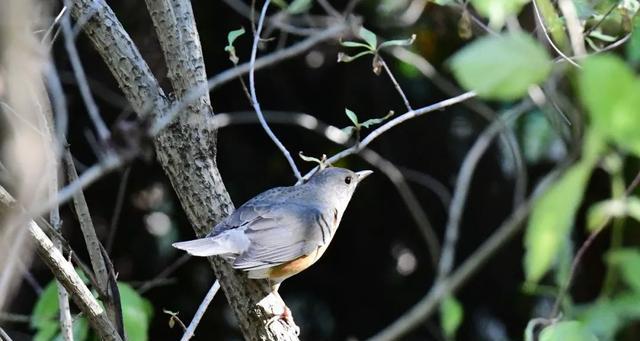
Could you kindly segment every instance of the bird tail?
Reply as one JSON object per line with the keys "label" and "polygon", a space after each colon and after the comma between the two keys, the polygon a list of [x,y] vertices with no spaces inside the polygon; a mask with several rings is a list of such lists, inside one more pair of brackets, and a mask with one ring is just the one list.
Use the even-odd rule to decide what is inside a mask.
{"label": "bird tail", "polygon": [[237,254],[241,253],[247,249],[249,245],[249,241],[243,231],[233,231],[233,232],[220,235],[187,241],[172,243],[173,247],[183,250],[192,255],[204,257],[216,255],[222,255]]}

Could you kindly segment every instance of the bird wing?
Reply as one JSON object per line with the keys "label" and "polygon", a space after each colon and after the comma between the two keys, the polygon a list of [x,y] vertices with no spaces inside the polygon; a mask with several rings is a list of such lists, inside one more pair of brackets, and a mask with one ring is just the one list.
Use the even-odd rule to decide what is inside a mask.
{"label": "bird wing", "polygon": [[233,264],[234,268],[248,270],[275,266],[295,259],[302,256],[310,254],[320,246],[329,242],[331,238],[331,210],[322,209],[307,205],[288,203],[276,204],[255,209],[261,213],[246,225],[245,235],[249,238],[250,242],[248,249],[239,255]]}

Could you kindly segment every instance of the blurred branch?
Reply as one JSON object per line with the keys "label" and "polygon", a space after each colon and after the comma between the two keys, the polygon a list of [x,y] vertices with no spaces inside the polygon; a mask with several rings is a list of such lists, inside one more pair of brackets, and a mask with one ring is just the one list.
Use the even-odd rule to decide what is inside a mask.
{"label": "blurred branch", "polygon": [[108,238],[106,244],[106,250],[110,253],[112,249],[113,243],[115,239],[115,236],[119,226],[119,221],[121,214],[122,209],[124,202],[124,197],[126,190],[130,173],[131,173],[131,164],[122,172],[122,174],[118,188],[114,210],[111,220]]}
{"label": "blurred branch", "polygon": [[[122,319],[121,312],[117,311],[114,302],[113,292],[109,290],[109,275],[105,261],[101,249],[101,244],[98,238],[94,227],[86,200],[82,191],[80,189],[73,197],[73,203],[90,259],[97,283],[101,292],[107,296],[102,297],[109,318],[116,326],[120,326]],[[78,176],[68,144],[65,149],[63,158],[67,174],[68,181],[71,182],[77,181]]]}
{"label": "blurred branch", "polygon": [[0,339],[3,341],[12,341],[12,340],[8,334],[6,333],[2,327],[0,327]]}
{"label": "blurred branch", "polygon": [[[28,232],[35,246],[37,252],[56,278],[71,295],[77,305],[87,317],[90,323],[98,335],[102,340],[117,341],[122,340],[107,317],[105,312],[102,307],[97,301],[78,275],[73,267],[64,257],[49,238],[35,222],[32,220],[28,222]],[[0,205],[11,208],[16,206],[15,200],[4,188],[0,187]]]}
{"label": "blurred branch", "polygon": [[573,51],[576,57],[580,57],[586,55],[586,50],[584,42],[584,38],[582,34],[584,30],[578,17],[577,10],[574,4],[571,0],[558,0],[558,5],[564,17],[569,35]]}
{"label": "blurred branch", "polygon": [[449,218],[445,230],[445,234],[436,283],[444,279],[450,272],[454,265],[456,244],[458,239],[461,220],[471,182],[476,166],[483,155],[490,145],[492,140],[507,126],[510,120],[514,120],[532,107],[532,103],[528,100],[526,100],[505,113],[504,118],[498,117],[483,132],[478,138],[468,153],[463,162],[459,173],[449,211]]}
{"label": "blurred branch", "polygon": [[249,65],[249,88],[251,96],[251,103],[257,115],[261,125],[269,137],[280,150],[285,157],[291,168],[297,180],[301,181],[301,175],[295,163],[288,150],[281,142],[273,132],[268,125],[261,110],[260,105],[257,98],[255,86],[255,65],[258,46],[267,10],[271,0],[266,0],[263,6],[258,22],[254,36]]}
{"label": "blurred branch", "polygon": [[[330,27],[293,45],[278,51],[263,56],[255,60],[254,70],[258,70],[276,64],[282,61],[296,56],[308,50],[314,46],[324,41],[335,38],[345,31],[348,27],[344,22]],[[155,134],[163,129],[174,120],[177,115],[185,108],[187,107],[204,92],[202,89],[191,89],[185,94],[181,100],[175,103],[167,110],[163,116],[158,119],[150,130],[151,134]],[[222,72],[214,76],[208,80],[208,91],[212,91],[219,86],[235,79],[240,76],[247,74],[250,70],[250,63],[247,62]]]}
{"label": "blurred branch", "polygon": [[456,292],[468,280],[481,269],[484,264],[492,257],[519,232],[535,201],[557,177],[561,172],[562,165],[544,177],[530,197],[513,211],[509,217],[493,232],[491,236],[462,263],[452,274],[435,284],[423,298],[400,317],[390,325],[369,339],[371,341],[388,341],[400,339],[415,328],[432,315],[443,299],[447,296]]}
{"label": "blurred branch", "polygon": [[[609,224],[613,218],[612,216],[608,216],[603,223],[594,230],[583,243],[576,253],[572,262],[568,277],[556,298],[549,319],[553,318],[559,314],[560,304],[570,289],[577,269],[585,254],[594,241]],[[625,190],[624,195],[620,200],[624,200],[629,197],[632,193],[640,184],[640,172],[638,172],[632,181]]]}

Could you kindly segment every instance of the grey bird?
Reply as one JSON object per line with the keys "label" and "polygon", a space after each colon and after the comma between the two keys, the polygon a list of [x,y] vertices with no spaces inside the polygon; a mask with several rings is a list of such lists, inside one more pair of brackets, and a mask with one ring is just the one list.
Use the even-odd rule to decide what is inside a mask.
{"label": "grey bird", "polygon": [[247,271],[249,278],[260,279],[269,279],[276,288],[284,280],[304,270],[316,262],[323,254],[334,236],[349,202],[358,184],[373,171],[368,170],[357,172],[342,168],[328,167],[318,171],[305,183],[297,186],[279,187],[268,190],[252,198],[219,223],[206,238],[174,243],[173,246],[196,256],[206,256],[219,255],[228,260],[234,268]]}

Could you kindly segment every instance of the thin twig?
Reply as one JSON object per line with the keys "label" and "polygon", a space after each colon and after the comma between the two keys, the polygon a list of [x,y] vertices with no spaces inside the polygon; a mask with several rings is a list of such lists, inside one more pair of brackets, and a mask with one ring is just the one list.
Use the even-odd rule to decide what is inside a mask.
{"label": "thin twig", "polygon": [[187,252],[177,259],[170,265],[163,269],[160,273],[150,280],[145,282],[137,289],[138,293],[142,294],[152,288],[154,283],[161,279],[164,279],[169,276],[175,271],[187,262],[191,257]]}
{"label": "thin twig", "polygon": [[187,329],[183,335],[180,341],[187,341],[192,338],[195,334],[194,333],[199,323],[207,308],[217,292],[220,288],[220,284],[218,280],[216,280],[210,289],[201,303],[192,320]]}
{"label": "thin twig", "polygon": [[[459,103],[476,96],[475,92],[471,91],[462,94],[458,96],[447,99],[428,106],[423,107],[403,114],[389,121],[376,129],[369,134],[359,143],[338,153],[327,159],[327,162],[333,163],[347,156],[357,153],[361,150],[369,145],[375,139],[390,129],[406,121],[431,112],[441,110],[449,106]],[[303,180],[307,180],[316,170],[315,168],[303,176]]]}
{"label": "thin twig", "polygon": [[[595,229],[583,243],[577,252],[572,262],[568,277],[556,299],[549,318],[553,318],[557,316],[559,312],[561,302],[567,294],[571,286],[579,265],[586,252],[603,230],[605,230],[612,218],[610,215],[602,224]],[[640,183],[640,172],[638,172],[631,183],[626,189],[623,198],[620,200],[625,200]]]}
{"label": "thin twig", "polygon": [[263,6],[258,22],[253,42],[249,67],[249,82],[252,104],[263,128],[267,134],[280,150],[287,160],[295,176],[299,181],[301,179],[301,175],[290,153],[272,131],[265,120],[257,98],[255,86],[255,65],[258,46],[260,40],[260,36],[269,4],[271,0],[266,0]]}
{"label": "thin twig", "polygon": [[532,107],[532,103],[528,100],[511,109],[505,114],[505,118],[498,118],[481,134],[472,147],[465,158],[460,169],[449,211],[449,218],[446,226],[445,235],[438,271],[437,282],[445,278],[453,268],[455,259],[455,249],[459,233],[460,224],[469,189],[475,168],[483,154],[487,150],[495,136],[499,134],[501,130],[508,126],[508,122],[515,119]]}
{"label": "thin twig", "polygon": [[565,60],[577,68],[581,68],[581,66],[574,61],[569,57],[562,52],[555,44],[549,34],[538,7],[537,5],[537,1],[533,0],[533,9],[539,25],[542,29],[545,37],[548,42],[553,49]]}
{"label": "thin twig", "polygon": [[74,37],[71,26],[70,16],[66,15],[63,15],[61,22],[62,31],[65,39],[65,48],[68,54],[71,65],[74,72],[81,95],[88,112],[89,116],[95,127],[101,142],[107,141],[110,137],[110,133],[100,114],[98,107],[92,95],[89,87],[84,69],[80,60],[79,55],[74,43]]}
{"label": "thin twig", "polygon": [[[340,24],[332,26],[289,47],[256,59],[253,69],[258,70],[270,66],[279,62],[296,56],[308,50],[319,43],[336,37],[342,33],[348,27],[344,24]],[[202,95],[203,89],[194,88],[184,94],[181,100],[174,104],[161,116],[156,121],[150,130],[150,134],[155,136],[172,122],[179,113]],[[244,63],[220,73],[208,80],[207,91],[211,91],[219,86],[235,79],[249,72],[251,68],[249,63]]]}
{"label": "thin twig", "polygon": [[114,210],[111,220],[108,238],[106,244],[106,248],[109,253],[111,252],[117,229],[119,225],[119,221],[124,201],[124,197],[129,177],[131,170],[131,166],[127,166],[122,174],[122,176],[118,188]]}
{"label": "thin twig", "polygon": [[533,193],[526,201],[513,211],[509,217],[493,232],[491,236],[459,266],[452,274],[433,286],[425,296],[410,309],[390,325],[369,339],[369,341],[385,341],[398,340],[418,326],[434,312],[444,298],[456,291],[477,272],[481,269],[483,265],[514,237],[521,228],[532,207],[533,202],[538,198],[559,174],[559,169],[550,173],[542,180]]}
{"label": "thin twig", "polygon": [[409,112],[413,111],[413,109],[410,104],[410,103],[401,87],[400,86],[387,64],[382,57],[378,55],[378,59],[380,63],[389,77],[393,84],[395,88],[402,98],[403,101],[405,106]]}
{"label": "thin twig", "polygon": [[2,327],[0,327],[0,339],[3,341],[12,341],[12,340],[8,334],[6,333]]}

